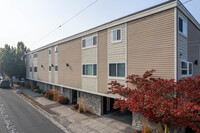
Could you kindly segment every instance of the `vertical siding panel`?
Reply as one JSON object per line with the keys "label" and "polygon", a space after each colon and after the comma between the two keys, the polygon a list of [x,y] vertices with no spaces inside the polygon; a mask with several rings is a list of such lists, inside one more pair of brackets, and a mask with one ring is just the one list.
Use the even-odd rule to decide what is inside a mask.
{"label": "vertical siding panel", "polygon": [[174,11],[175,10],[172,9],[159,13],[143,18],[133,21],[128,23],[128,64],[128,75],[135,74],[137,74],[142,75],[145,71],[149,70],[154,69],[156,70],[155,75],[156,76],[163,78],[168,78],[166,79],[174,78],[174,23]]}
{"label": "vertical siding panel", "polygon": [[[48,55],[48,50],[46,49],[38,52],[36,53],[38,53],[37,64],[38,69],[37,67],[38,71],[38,80],[39,80],[43,81],[48,82],[48,76],[47,78],[48,74],[48,59],[47,61]],[[40,66],[43,65],[43,67]]]}
{"label": "vertical siding panel", "polygon": [[[58,59],[58,65],[59,69],[58,74],[58,84],[67,86],[77,88],[81,88],[81,39],[79,38],[59,45],[59,49],[58,54],[59,54]],[[69,65],[67,68],[66,63],[70,64]],[[52,74],[53,76],[53,73]]]}
{"label": "vertical siding panel", "polygon": [[98,92],[101,93],[105,93],[107,90],[107,80],[108,76],[107,71],[108,67],[107,69],[107,30],[102,30],[104,31],[99,31],[98,36]]}

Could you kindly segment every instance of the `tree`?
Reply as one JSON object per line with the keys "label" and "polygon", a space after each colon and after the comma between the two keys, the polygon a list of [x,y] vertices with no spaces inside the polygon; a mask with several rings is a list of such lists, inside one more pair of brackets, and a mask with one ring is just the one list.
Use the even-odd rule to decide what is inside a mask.
{"label": "tree", "polygon": [[20,78],[25,77],[26,73],[25,60],[25,56],[24,54],[30,51],[23,43],[24,42],[18,42],[17,47],[17,48],[9,46],[7,43],[4,48],[1,49],[0,56],[0,70],[10,77],[15,76],[18,78]]}
{"label": "tree", "polygon": [[133,86],[133,88],[127,87],[121,84],[116,81],[109,83],[110,87],[108,89],[108,93],[121,95],[121,98],[115,99],[114,108],[120,108],[122,111],[127,109],[132,112],[139,113],[145,117],[149,120],[157,123],[161,122],[175,128],[182,127],[186,128],[188,126],[195,130],[199,131],[200,119],[200,104],[199,106],[200,100],[200,77],[196,76],[194,79],[188,78],[180,81],[176,83],[173,79],[167,80],[169,79],[153,78],[152,75],[155,70],[151,70],[144,73],[142,77],[138,75],[131,75],[127,77],[127,83]]}

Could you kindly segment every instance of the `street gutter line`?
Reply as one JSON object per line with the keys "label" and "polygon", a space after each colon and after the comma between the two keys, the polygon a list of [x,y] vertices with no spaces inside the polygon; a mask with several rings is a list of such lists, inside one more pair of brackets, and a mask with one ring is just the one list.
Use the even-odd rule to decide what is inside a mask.
{"label": "street gutter line", "polygon": [[54,124],[59,127],[62,131],[66,133],[70,133],[66,128],[52,117],[52,115],[51,115],[47,112],[38,106],[34,104],[34,103],[29,100],[26,100],[29,98],[24,98],[26,97],[21,94],[17,94],[17,96],[18,96],[22,99],[27,103],[33,107],[34,108],[46,118],[48,119]]}

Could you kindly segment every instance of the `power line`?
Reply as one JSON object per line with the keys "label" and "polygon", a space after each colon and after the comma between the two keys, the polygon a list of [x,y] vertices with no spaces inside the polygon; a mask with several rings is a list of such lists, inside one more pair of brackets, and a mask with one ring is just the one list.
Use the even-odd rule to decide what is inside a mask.
{"label": "power line", "polygon": [[[47,37],[51,34],[53,33],[67,23],[80,14],[88,8],[97,2],[99,0],[96,0],[90,4],[86,7],[77,13],[69,19],[67,20],[63,23],[47,34],[37,41],[31,46],[33,46],[42,40]],[[192,1],[193,0],[188,0],[182,3],[181,2],[176,6],[180,6],[183,5]],[[160,8],[162,8],[161,6]]]}
{"label": "power line", "polygon": [[47,34],[35,42],[32,46],[33,46],[42,40],[47,37],[51,34],[53,33],[67,23],[77,16],[83,12],[87,9],[98,1],[99,0],[96,0],[90,4],[80,11],[67,20],[63,23]]}

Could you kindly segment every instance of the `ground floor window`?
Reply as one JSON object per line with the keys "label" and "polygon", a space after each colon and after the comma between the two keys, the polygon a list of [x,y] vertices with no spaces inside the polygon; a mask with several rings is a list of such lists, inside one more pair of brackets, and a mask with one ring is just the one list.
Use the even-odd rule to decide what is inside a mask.
{"label": "ground floor window", "polygon": [[109,77],[125,77],[125,63],[110,63],[109,66]]}
{"label": "ground floor window", "polygon": [[191,62],[185,61],[181,61],[181,75],[184,76],[192,76],[193,74],[193,63]]}
{"label": "ground floor window", "polygon": [[82,67],[82,75],[92,76],[96,76],[97,74],[97,64],[83,64]]}

